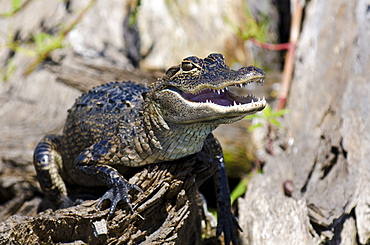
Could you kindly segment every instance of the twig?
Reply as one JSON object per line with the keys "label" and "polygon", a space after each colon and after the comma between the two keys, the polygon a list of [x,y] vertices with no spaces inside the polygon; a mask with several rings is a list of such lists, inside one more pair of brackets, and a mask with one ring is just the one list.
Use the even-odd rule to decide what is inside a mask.
{"label": "twig", "polygon": [[291,82],[294,64],[294,57],[296,46],[300,32],[302,15],[303,7],[301,1],[295,1],[295,6],[294,11],[292,17],[289,42],[290,44],[286,55],[282,78],[282,85],[278,95],[278,100],[277,111],[284,108],[289,91],[290,84]]}
{"label": "twig", "polygon": [[10,12],[6,13],[0,13],[0,18],[5,18],[10,17],[17,13],[18,12],[31,2],[33,0],[26,0],[26,1],[21,4],[21,5],[14,9]]}
{"label": "twig", "polygon": [[291,45],[291,43],[273,44],[262,42],[256,39],[252,38],[250,39],[249,39],[252,43],[260,47],[265,49],[274,51],[287,50]]}

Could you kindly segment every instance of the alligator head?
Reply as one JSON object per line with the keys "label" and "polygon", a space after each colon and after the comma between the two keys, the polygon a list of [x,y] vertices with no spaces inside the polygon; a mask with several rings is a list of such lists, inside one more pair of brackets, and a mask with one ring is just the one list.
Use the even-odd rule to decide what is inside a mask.
{"label": "alligator head", "polygon": [[229,88],[231,86],[244,87],[251,83],[263,83],[266,74],[261,70],[253,66],[245,67],[235,70],[230,69],[225,63],[224,57],[220,54],[210,54],[207,58],[201,59],[194,56],[188,57],[183,60],[180,65],[169,68],[164,76],[152,85],[148,96],[151,101],[155,103],[156,110],[163,118],[167,122],[188,124],[200,122],[204,123],[209,122],[216,124],[230,123],[241,119],[245,116],[263,110],[266,105],[265,99],[259,99],[252,95],[245,96],[239,96],[233,93]]}

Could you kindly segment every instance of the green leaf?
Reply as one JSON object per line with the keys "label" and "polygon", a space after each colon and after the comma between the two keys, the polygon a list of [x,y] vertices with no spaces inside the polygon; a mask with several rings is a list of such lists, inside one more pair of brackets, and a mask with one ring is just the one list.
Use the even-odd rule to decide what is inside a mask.
{"label": "green leaf", "polygon": [[12,0],[12,10],[14,11],[18,10],[18,9],[21,5],[21,0]]}
{"label": "green leaf", "polygon": [[252,125],[248,127],[248,131],[251,132],[258,128],[263,126],[263,124],[262,123],[258,123],[253,125]]}
{"label": "green leaf", "polygon": [[54,36],[50,34],[46,33],[40,33],[38,34],[33,36],[35,45],[36,45],[36,51],[38,54],[39,55],[43,55],[48,53],[56,49],[62,48],[64,46],[62,45],[63,39],[64,37],[60,35],[58,36]]}
{"label": "green leaf", "polygon": [[3,82],[8,81],[8,80],[14,73],[16,69],[16,66],[14,61],[12,57],[11,59],[9,59],[6,66],[1,68],[0,69],[0,73],[1,81]]}
{"label": "green leaf", "polygon": [[231,194],[230,196],[231,200],[231,204],[232,204],[241,196],[246,192],[248,183],[249,183],[249,179],[245,179],[247,178],[243,179],[242,179],[234,189]]}
{"label": "green leaf", "polygon": [[289,110],[287,109],[282,109],[280,110],[279,110],[275,112],[274,111],[274,116],[277,117],[279,117],[285,115],[289,113]]}
{"label": "green leaf", "polygon": [[271,124],[272,124],[278,127],[278,128],[282,128],[282,127],[281,123],[274,118],[273,118],[270,120]]}
{"label": "green leaf", "polygon": [[263,111],[262,112],[266,119],[272,118],[271,117],[273,113],[272,109],[270,105],[267,105]]}
{"label": "green leaf", "polygon": [[244,3],[244,11],[245,21],[241,27],[236,26],[227,15],[224,17],[225,21],[234,29],[235,33],[245,40],[249,39],[254,38],[262,42],[264,42],[266,39],[270,25],[267,16],[261,16],[263,20],[257,21],[254,17],[246,3],[245,5]]}

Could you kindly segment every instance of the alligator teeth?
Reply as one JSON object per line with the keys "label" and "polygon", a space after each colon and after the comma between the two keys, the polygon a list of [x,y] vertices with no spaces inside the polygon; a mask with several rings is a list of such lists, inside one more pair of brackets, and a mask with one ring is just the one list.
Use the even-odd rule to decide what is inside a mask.
{"label": "alligator teeth", "polygon": [[[217,93],[220,94],[221,92],[220,90],[217,90]],[[222,91],[222,93],[223,92],[225,91]]]}
{"label": "alligator teeth", "polygon": [[[244,82],[246,83],[241,83],[232,85],[232,86],[241,87],[239,88],[247,87],[249,84],[254,83],[261,83],[263,86],[264,80],[263,78],[257,78],[259,79],[254,79],[250,81]],[[226,89],[228,89],[227,86]]]}

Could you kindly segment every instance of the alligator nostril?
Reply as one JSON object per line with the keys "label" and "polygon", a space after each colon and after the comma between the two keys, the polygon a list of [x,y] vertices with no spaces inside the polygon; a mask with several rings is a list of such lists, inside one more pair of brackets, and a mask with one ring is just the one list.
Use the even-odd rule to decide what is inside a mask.
{"label": "alligator nostril", "polygon": [[249,67],[243,67],[238,70],[237,71],[238,75],[243,76],[247,77],[245,78],[250,78],[254,76],[256,76],[256,78],[265,78],[266,76],[266,74],[260,69],[256,67],[252,66],[247,66]]}

